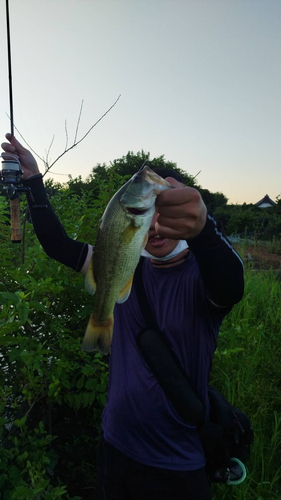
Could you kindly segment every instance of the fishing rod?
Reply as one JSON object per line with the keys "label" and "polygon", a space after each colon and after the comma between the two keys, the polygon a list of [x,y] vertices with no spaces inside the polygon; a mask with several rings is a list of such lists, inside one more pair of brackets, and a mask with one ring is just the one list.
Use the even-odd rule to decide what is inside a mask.
{"label": "fishing rod", "polygon": [[[1,156],[3,158],[2,162],[2,169],[0,172],[0,184],[2,184],[4,189],[10,200],[11,241],[17,243],[21,243],[20,212],[20,192],[29,191],[29,188],[21,187],[22,174],[21,165],[19,160],[15,155],[7,153],[2,153]],[[9,5],[9,0],[6,0],[6,13],[7,35],[8,63],[9,95],[10,113],[11,135],[14,136],[14,125],[13,104],[12,81],[11,49],[10,34]]]}

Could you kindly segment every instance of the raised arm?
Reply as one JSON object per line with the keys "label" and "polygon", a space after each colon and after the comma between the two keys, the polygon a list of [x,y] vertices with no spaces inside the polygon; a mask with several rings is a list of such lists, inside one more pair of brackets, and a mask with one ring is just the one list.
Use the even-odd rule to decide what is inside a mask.
{"label": "raised arm", "polygon": [[47,255],[61,263],[75,270],[86,274],[93,250],[91,246],[86,243],[80,242],[72,239],[68,236],[56,215],[48,199],[41,174],[36,161],[32,154],[18,142],[15,137],[10,134],[5,134],[9,142],[1,145],[5,153],[10,153],[18,157],[21,163],[23,174],[23,184],[31,189],[31,193],[27,193],[27,198],[31,216],[35,232],[43,248]]}
{"label": "raised arm", "polygon": [[224,234],[220,225],[208,211],[198,191],[193,188],[186,187],[170,177],[166,179],[178,189],[164,191],[157,197],[157,207],[158,215],[155,230],[162,237],[187,240],[190,249],[195,256],[209,298],[217,307],[228,307],[240,301],[243,296],[244,288],[244,270],[242,260]]}

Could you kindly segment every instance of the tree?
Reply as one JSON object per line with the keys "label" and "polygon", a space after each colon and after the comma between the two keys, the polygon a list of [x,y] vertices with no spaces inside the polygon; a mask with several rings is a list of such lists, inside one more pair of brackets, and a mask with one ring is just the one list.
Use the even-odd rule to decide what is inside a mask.
{"label": "tree", "polygon": [[207,189],[201,189],[203,188],[199,189],[200,192],[204,202],[209,209],[213,212],[218,208],[223,207],[227,205],[228,199],[223,193],[219,192],[212,193]]}
{"label": "tree", "polygon": [[186,184],[191,187],[199,188],[194,176],[192,176],[178,167],[176,163],[165,159],[164,155],[150,159],[150,153],[143,150],[136,153],[130,151],[125,155],[120,158],[111,161],[109,165],[99,163],[95,166],[89,176],[83,181],[81,176],[74,178],[70,177],[68,183],[70,191],[80,196],[85,191],[94,193],[95,197],[100,191],[102,186],[114,178],[120,180],[124,183],[145,164],[151,168],[172,169],[179,173],[183,178]]}

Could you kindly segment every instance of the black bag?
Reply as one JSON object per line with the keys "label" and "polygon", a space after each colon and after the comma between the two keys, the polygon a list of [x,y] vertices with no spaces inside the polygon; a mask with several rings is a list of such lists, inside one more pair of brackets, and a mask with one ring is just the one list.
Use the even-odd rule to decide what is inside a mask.
{"label": "black bag", "polygon": [[193,387],[189,378],[182,367],[180,362],[164,336],[159,330],[147,298],[142,279],[142,269],[143,257],[136,271],[135,276],[137,293],[141,311],[148,327],[140,332],[137,337],[137,345],[144,358],[179,415],[183,420],[193,425],[197,425],[199,434],[206,458],[206,468],[211,482],[227,482],[231,484],[239,484],[245,477],[245,469],[243,462],[249,458],[251,445],[253,441],[253,432],[249,418],[240,410],[229,403],[225,397],[215,388],[208,386],[208,393],[210,404],[210,411],[209,420],[205,422],[205,405]]}
{"label": "black bag", "polygon": [[[250,453],[250,448],[253,441],[253,430],[249,418],[240,410],[234,406],[215,388],[208,386],[208,395],[210,403],[210,410],[209,421],[205,422],[198,430],[204,450],[206,459],[206,468],[212,482],[235,482],[241,475],[241,468],[240,461],[243,463],[249,459]],[[233,458],[237,459],[233,462]]]}

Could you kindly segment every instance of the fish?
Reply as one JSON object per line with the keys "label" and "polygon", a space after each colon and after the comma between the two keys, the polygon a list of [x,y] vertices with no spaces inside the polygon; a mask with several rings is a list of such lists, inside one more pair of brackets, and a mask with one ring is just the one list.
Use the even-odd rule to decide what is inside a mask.
{"label": "fish", "polygon": [[173,187],[170,183],[158,175],[147,166],[144,166],[135,174],[113,195],[104,212],[99,225],[92,258],[85,279],[85,288],[91,294],[95,294],[93,310],[88,323],[82,344],[82,351],[91,352],[97,350],[104,355],[109,354],[112,340],[114,319],[114,308],[116,303],[124,303],[130,295],[135,270],[138,264],[142,250],[146,245],[151,222],[155,211],[155,204],[156,198],[160,192]]}

